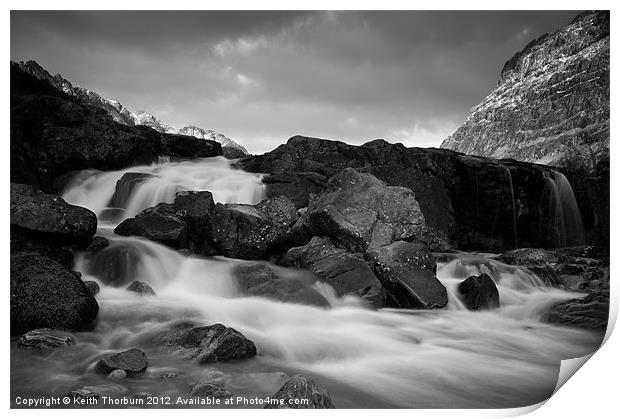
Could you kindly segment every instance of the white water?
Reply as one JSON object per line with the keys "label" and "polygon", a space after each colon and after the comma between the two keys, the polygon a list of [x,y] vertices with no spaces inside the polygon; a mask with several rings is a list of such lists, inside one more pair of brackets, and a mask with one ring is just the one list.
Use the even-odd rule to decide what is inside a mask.
{"label": "white water", "polygon": [[[309,375],[328,389],[337,407],[516,407],[540,402],[550,395],[556,383],[560,360],[590,353],[600,341],[598,337],[580,330],[553,326],[540,322],[540,314],[552,303],[576,296],[564,291],[548,288],[531,272],[494,261],[491,255],[455,254],[438,256],[438,277],[448,290],[449,306],[443,310],[367,310],[354,298],[337,299],[328,285],[314,284],[332,304],[331,308],[277,302],[264,298],[239,296],[233,272],[234,267],[245,262],[223,258],[186,257],[161,245],[143,239],[113,236],[110,226],[99,231],[112,240],[112,246],[128,246],[137,249],[140,261],[135,264],[134,279],[149,282],[158,294],[154,297],[139,297],[122,289],[103,285],[97,298],[100,306],[98,325],[93,332],[78,334],[78,345],[45,359],[33,357],[13,359],[12,373],[17,370],[20,379],[12,383],[12,391],[37,394],[62,393],[79,386],[109,382],[93,373],[92,367],[102,354],[131,347],[141,347],[149,355],[149,370],[145,376],[122,382],[131,392],[148,391],[156,395],[186,395],[191,383],[207,379],[220,382],[236,395],[271,396],[289,375],[301,372]],[[173,323],[191,318],[202,324],[222,323],[239,330],[256,343],[260,355],[247,361],[203,366],[174,357],[153,344],[154,339]],[[499,288],[501,307],[493,311],[471,312],[464,308],[457,291],[458,283],[470,275],[484,273],[491,275]],[[105,205],[94,187],[113,185],[123,172],[115,172],[80,180],[64,197],[100,212]],[[206,189],[228,190],[225,170],[232,176],[230,189],[234,189],[236,179],[246,175],[222,169],[220,161],[203,161],[191,166],[194,173],[202,173],[207,179],[212,169],[219,174],[211,177],[213,184],[200,183]],[[88,279],[97,280],[89,260],[79,255],[76,268]],[[301,271],[272,266],[279,276],[310,275]],[[156,165],[172,179],[184,177],[166,164]],[[254,191],[244,190],[246,202],[253,202],[261,192],[254,182]],[[182,375],[163,381],[161,374],[172,370]]]}
{"label": "white water", "polygon": [[553,223],[555,239],[555,246],[562,247],[574,245],[582,245],[585,241],[585,232],[580,210],[572,188],[564,174],[554,171],[545,177],[546,186],[544,191],[543,198],[548,204],[550,213],[549,218]]}

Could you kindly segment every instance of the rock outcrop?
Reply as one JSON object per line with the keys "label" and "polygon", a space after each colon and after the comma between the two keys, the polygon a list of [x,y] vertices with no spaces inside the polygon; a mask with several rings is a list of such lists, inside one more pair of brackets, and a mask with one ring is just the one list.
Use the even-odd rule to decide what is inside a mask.
{"label": "rock outcrop", "polygon": [[458,289],[464,304],[469,309],[475,311],[493,309],[499,307],[500,303],[498,290],[494,282],[488,274],[482,274],[478,276],[471,276],[460,283]]}
{"label": "rock outcrop", "polygon": [[35,253],[12,253],[10,263],[10,311],[11,335],[25,333],[34,329],[47,328],[71,331],[78,331],[91,329],[94,325],[99,308],[96,301],[88,289],[77,275],[62,265],[55,261]]}
{"label": "rock outcrop", "polygon": [[[562,164],[564,158],[595,159],[609,152],[609,62],[610,52],[609,11],[584,12],[578,16],[567,26],[533,41],[507,61],[502,69],[497,86],[480,104],[473,108],[465,123],[453,134],[443,142],[442,147],[470,154],[498,158],[512,158],[517,160],[550,164]],[[590,161],[591,166],[596,162]]]}
{"label": "rock outcrop", "polygon": [[[560,237],[566,237],[566,231],[559,231],[558,220],[568,216],[562,206],[558,206],[558,181],[569,198],[571,193],[561,174],[548,167],[511,160],[499,161],[487,158],[467,156],[448,150],[411,148],[377,139],[358,147],[337,141],[295,136],[271,152],[241,159],[236,165],[251,172],[267,173],[292,183],[303,173],[315,173],[329,178],[350,167],[361,173],[369,173],[390,186],[401,186],[413,191],[427,225],[448,238],[451,245],[459,249],[506,249],[522,246],[556,247],[580,243],[560,243]],[[294,189],[277,182],[266,181],[267,194],[272,188],[298,202],[303,202],[306,192],[300,196]]]}
{"label": "rock outcrop", "polygon": [[133,218],[126,219],[114,229],[114,233],[125,236],[142,236],[154,241],[176,248],[183,248],[187,247],[187,225],[184,219],[186,214],[181,211],[178,211],[173,204],[161,203],[153,207],[145,209]]}

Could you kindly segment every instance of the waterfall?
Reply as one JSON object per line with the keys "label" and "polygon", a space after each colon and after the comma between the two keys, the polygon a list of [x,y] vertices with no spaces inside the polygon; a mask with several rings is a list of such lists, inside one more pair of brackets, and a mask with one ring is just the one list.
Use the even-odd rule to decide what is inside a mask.
{"label": "waterfall", "polygon": [[173,203],[176,193],[183,190],[198,191],[208,190],[212,193],[215,201],[223,203],[246,203],[255,204],[264,198],[264,186],[261,181],[261,176],[232,168],[229,160],[222,157],[216,157],[187,161],[174,161],[163,159],[149,166],[139,166],[116,171],[104,172],[89,170],[80,173],[71,181],[65,190],[63,197],[69,203],[89,208],[95,213],[100,221],[117,223],[161,202]]}
{"label": "waterfall", "polygon": [[585,232],[580,210],[572,188],[568,180],[564,174],[554,170],[551,173],[545,172],[545,188],[543,192],[543,203],[547,206],[549,213],[549,220],[553,230],[554,246],[559,247],[564,247],[574,245],[582,245],[585,241]]}
{"label": "waterfall", "polygon": [[[581,295],[548,287],[528,269],[501,264],[490,255],[459,253],[438,255],[437,277],[448,290],[448,308],[437,310],[370,310],[353,297],[339,298],[331,288],[309,272],[265,262],[279,278],[298,278],[306,280],[329,301],[329,307],[279,301],[270,297],[243,295],[234,270],[246,261],[188,256],[143,238],[115,236],[109,226],[100,226],[98,234],[106,236],[111,244],[101,252],[76,254],[76,267],[86,280],[96,281],[102,289],[97,298],[100,309],[95,330],[76,334],[77,344],[47,357],[21,356],[12,357],[12,374],[11,391],[18,395],[65,394],[75,388],[107,381],[93,371],[93,364],[105,354],[137,346],[149,356],[149,368],[143,376],[122,382],[132,392],[148,392],[159,397],[185,395],[193,382],[217,381],[236,395],[264,397],[273,395],[290,374],[306,373],[327,388],[337,407],[479,408],[524,406],[542,401],[552,393],[556,383],[560,360],[588,354],[599,342],[590,332],[542,323],[539,317],[550,304]],[[90,208],[100,216],[114,203],[123,212],[120,220],[162,200],[171,201],[178,189],[210,190],[218,202],[256,203],[264,195],[259,176],[232,169],[226,161],[217,158],[186,162],[165,162],[110,172],[86,171],[77,176],[64,194],[66,201]],[[173,326],[186,320],[204,325],[219,323],[235,328],[257,344],[258,356],[246,361],[201,366],[157,346],[158,339]],[[493,310],[475,312],[464,309],[457,286],[464,278],[482,273],[489,274],[498,287],[501,306]],[[133,280],[148,282],[158,295],[139,297],[124,288]],[[559,178],[554,185],[558,196],[566,192]]]}
{"label": "waterfall", "polygon": [[514,248],[518,248],[518,238],[517,217],[518,217],[515,197],[514,190],[512,175],[510,170],[507,166],[502,166],[506,171],[510,194],[510,200],[512,208],[512,218],[513,230],[514,244]]}

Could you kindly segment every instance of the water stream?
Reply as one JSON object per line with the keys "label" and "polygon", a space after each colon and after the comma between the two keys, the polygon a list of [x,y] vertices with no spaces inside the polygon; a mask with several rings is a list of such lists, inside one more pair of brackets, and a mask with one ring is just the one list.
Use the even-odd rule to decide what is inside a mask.
{"label": "water stream", "polygon": [[[143,391],[159,396],[186,395],[192,383],[208,380],[221,383],[236,396],[263,397],[273,395],[289,376],[299,372],[311,376],[328,390],[338,408],[389,407],[517,407],[539,402],[551,395],[557,380],[560,360],[580,356],[594,350],[601,338],[588,332],[541,323],[540,316],[549,305],[578,295],[548,287],[527,269],[502,264],[488,254],[438,254],[438,277],[448,290],[449,306],[440,310],[369,310],[353,298],[337,299],[326,284],[313,285],[332,303],[328,308],[278,302],[265,298],[240,296],[233,272],[237,265],[249,262],[222,258],[189,257],[146,239],[115,236],[112,230],[118,221],[160,201],[171,202],[177,189],[210,190],[218,202],[256,203],[264,193],[258,176],[233,169],[223,159],[206,159],[192,162],[165,162],[113,172],[85,172],[78,176],[63,195],[67,201],[90,208],[100,216],[108,210],[118,182],[126,172],[152,175],[127,190],[115,203],[124,205],[114,219],[101,223],[98,234],[109,238],[112,246],[127,246],[138,255],[130,265],[132,279],[148,282],[158,295],[146,298],[105,284],[93,272],[92,263],[82,254],[76,255],[76,267],[86,279],[100,282],[98,326],[91,332],[76,333],[78,344],[46,355],[25,351],[12,351],[11,392],[23,395],[61,395],[84,385],[124,386],[127,396]],[[257,344],[259,356],[242,362],[201,365],[177,357],[153,343],[172,324],[189,319],[204,324],[220,323],[236,328]],[[93,372],[94,364],[102,355],[133,347],[144,349],[150,359],[147,374],[116,383]],[[500,309],[475,313],[464,309],[456,286],[468,276],[485,272],[492,276],[500,291]],[[307,272],[271,265],[278,276],[309,276]],[[239,407],[262,407],[248,403]]]}

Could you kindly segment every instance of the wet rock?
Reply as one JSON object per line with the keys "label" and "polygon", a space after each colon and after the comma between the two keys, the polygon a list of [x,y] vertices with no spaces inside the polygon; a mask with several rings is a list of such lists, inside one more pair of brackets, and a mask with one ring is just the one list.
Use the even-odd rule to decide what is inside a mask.
{"label": "wet rock", "polygon": [[262,201],[256,205],[256,208],[266,214],[275,225],[286,228],[291,227],[296,222],[299,217],[295,206],[286,196],[276,196]]}
{"label": "wet rock", "polygon": [[91,295],[95,296],[100,292],[100,288],[97,282],[93,281],[84,281],[84,283],[87,288],[91,294]]}
{"label": "wet rock", "polygon": [[51,259],[71,269],[73,267],[74,257],[69,246],[63,246],[53,240],[36,238],[29,234],[13,228],[10,233],[10,247],[11,253],[20,252],[34,252]]}
{"label": "wet rock", "polygon": [[321,192],[327,181],[327,177],[318,173],[307,172],[305,173],[278,173],[265,176],[262,181],[266,186],[266,193],[268,198],[284,195],[294,204],[296,208],[300,208],[307,207],[311,196]]}
{"label": "wet rock", "polygon": [[17,345],[22,348],[45,349],[56,348],[56,347],[73,345],[76,341],[75,337],[71,334],[63,331],[46,328],[30,330],[29,332],[21,336],[17,341]]}
{"label": "wet rock", "polygon": [[145,282],[139,281],[134,281],[133,283],[129,285],[126,289],[129,291],[136,293],[142,296],[152,296],[156,295],[155,291],[150,287],[150,285]]}
{"label": "wet rock", "polygon": [[380,247],[367,252],[365,256],[371,263],[374,272],[381,284],[387,295],[387,301],[389,305],[402,308],[419,308],[428,309],[444,307],[448,302],[446,289],[435,276],[436,264],[434,257],[422,244],[399,241],[386,246]]}
{"label": "wet rock", "polygon": [[97,227],[97,219],[94,213],[88,209],[66,203],[61,197],[54,195],[49,195],[28,185],[11,183],[11,228],[35,237],[51,240],[58,240],[64,243],[77,243],[84,242],[94,235]]}
{"label": "wet rock", "polygon": [[142,259],[142,252],[149,250],[145,248],[141,248],[140,244],[124,242],[113,242],[107,247],[91,255],[88,255],[88,272],[96,277],[104,284],[116,286],[121,286],[129,283],[135,276]]}
{"label": "wet rock", "polygon": [[93,327],[99,309],[96,301],[82,281],[64,266],[50,259],[34,253],[16,253],[11,255],[10,289],[11,321],[11,334],[25,333],[33,329],[48,328],[74,331],[87,330]]}
{"label": "wet rock", "polygon": [[[284,400],[285,404],[267,404],[264,408],[269,409],[291,408],[294,409],[331,409],[335,408],[327,390],[323,388],[310,379],[302,375],[296,375],[288,380],[272,398],[278,400]],[[302,401],[298,405],[295,401]],[[307,399],[308,403],[304,403]]]}
{"label": "wet rock", "polygon": [[189,392],[190,397],[196,397],[227,398],[232,397],[232,393],[228,391],[223,387],[217,384],[208,382],[194,384]]}
{"label": "wet rock", "polygon": [[153,177],[153,174],[144,173],[128,172],[123,174],[116,184],[114,193],[108,205],[109,207],[116,208],[124,208],[126,207],[130,197],[133,193],[137,186],[141,185],[148,179]]}
{"label": "wet rock", "polygon": [[200,364],[219,362],[243,359],[255,356],[257,352],[255,344],[235,329],[227,327],[221,324],[215,324],[210,326],[194,327],[187,329],[172,332],[164,336],[161,341],[162,345],[170,347],[187,359],[197,359]]}
{"label": "wet rock", "polygon": [[556,251],[537,248],[521,248],[506,252],[499,256],[497,259],[502,262],[513,265],[527,266],[557,263],[561,261],[561,256]]}
{"label": "wet rock", "polygon": [[500,307],[499,294],[497,287],[489,275],[483,273],[478,276],[471,276],[459,284],[458,290],[462,296],[463,302],[468,309],[473,310],[488,310]]}
{"label": "wet rock", "polygon": [[114,380],[122,380],[126,378],[127,377],[127,373],[124,370],[120,369],[116,369],[108,374],[108,378]]}
{"label": "wet rock", "polygon": [[200,253],[209,254],[213,251],[208,239],[210,232],[210,223],[212,214],[215,208],[215,204],[211,192],[205,191],[181,191],[176,194],[174,204],[176,210],[186,214],[185,219],[187,227],[188,246]]}
{"label": "wet rock", "polygon": [[107,375],[116,370],[123,370],[129,375],[136,375],[146,371],[148,364],[148,360],[146,354],[142,351],[136,348],[134,348],[111,355],[109,355],[98,361],[95,367],[95,371],[98,373]]}
{"label": "wet rock", "polygon": [[599,332],[605,332],[607,328],[609,315],[609,303],[610,299],[609,288],[607,288],[590,294],[583,298],[574,299],[554,305],[544,317],[547,322],[576,327]]}
{"label": "wet rock", "polygon": [[93,236],[89,241],[86,247],[86,251],[91,253],[96,252],[105,248],[110,244],[109,240],[107,238],[100,236]]}
{"label": "wet rock", "polygon": [[239,288],[242,294],[246,295],[266,297],[279,301],[322,306],[328,306],[328,303],[323,296],[312,287],[311,282],[301,278],[297,275],[285,277],[280,277],[265,263],[253,263],[251,264],[244,264],[237,267],[234,273],[236,277]]}
{"label": "wet rock", "polygon": [[347,168],[330,179],[322,193],[308,205],[308,209],[295,226],[295,234],[301,241],[301,237],[324,236],[331,238],[334,243],[353,252],[364,251],[404,239],[415,239],[424,241],[430,230],[426,225],[425,219],[412,191],[402,187],[389,186],[369,173],[360,173],[353,169]]}
{"label": "wet rock", "polygon": [[385,293],[379,281],[363,259],[335,246],[328,238],[314,237],[304,246],[292,248],[287,252],[287,259],[292,266],[309,270],[333,288],[338,296],[353,295],[357,296],[371,305],[378,307],[383,307],[385,303]]}
{"label": "wet rock", "polygon": [[126,219],[114,229],[114,233],[125,236],[141,236],[174,248],[183,248],[187,246],[187,225],[184,219],[186,214],[181,211],[177,211],[173,204],[161,203],[153,207],[145,209],[134,218]]}

